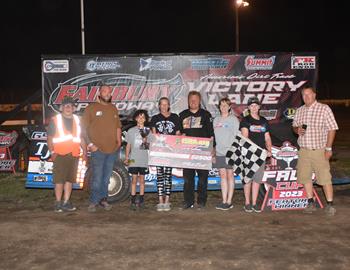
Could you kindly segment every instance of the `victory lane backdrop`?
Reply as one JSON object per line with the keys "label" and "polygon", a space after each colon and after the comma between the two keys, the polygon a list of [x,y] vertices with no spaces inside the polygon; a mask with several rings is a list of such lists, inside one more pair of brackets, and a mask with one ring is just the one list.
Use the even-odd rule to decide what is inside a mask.
{"label": "victory lane backdrop", "polygon": [[[268,119],[270,124],[273,143],[275,147],[280,147],[286,142],[296,147],[296,136],[292,133],[291,125],[296,109],[302,104],[301,95],[301,90],[305,85],[316,86],[318,74],[318,54],[311,52],[303,53],[275,53],[211,54],[153,55],[88,55],[42,56],[43,117],[45,122],[58,111],[64,96],[68,95],[77,100],[77,114],[81,114],[88,105],[96,101],[100,85],[108,85],[112,87],[112,102],[118,109],[123,123],[128,123],[137,109],[145,109],[152,116],[158,113],[158,102],[161,97],[165,96],[169,98],[172,112],[178,113],[187,108],[187,96],[189,91],[194,90],[199,91],[202,96],[201,106],[211,113],[213,117],[219,115],[218,102],[222,97],[228,97],[232,102],[232,111],[239,119],[247,113],[247,101],[252,96],[257,96],[261,102],[261,115]],[[208,189],[220,189],[220,180],[217,169],[212,169],[209,174]],[[151,173],[146,176],[146,191],[156,191],[156,180],[155,171],[151,169]],[[182,190],[182,173],[173,169],[174,190]],[[274,168],[276,170],[285,170],[285,164]],[[295,162],[290,166],[286,169],[295,171]],[[240,179],[236,178],[237,188],[241,185]],[[281,159],[280,163],[290,163]]]}

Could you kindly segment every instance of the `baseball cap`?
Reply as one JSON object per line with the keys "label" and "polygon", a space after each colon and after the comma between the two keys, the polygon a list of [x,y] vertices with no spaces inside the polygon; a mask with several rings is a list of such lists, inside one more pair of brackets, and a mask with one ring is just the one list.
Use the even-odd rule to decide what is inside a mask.
{"label": "baseball cap", "polygon": [[63,105],[70,104],[75,105],[76,103],[76,99],[75,101],[72,97],[68,96],[65,96],[63,99],[61,104]]}
{"label": "baseball cap", "polygon": [[250,97],[248,100],[248,103],[247,103],[249,107],[251,104],[255,104],[254,103],[258,105],[261,105],[259,100],[255,95],[254,97]]}

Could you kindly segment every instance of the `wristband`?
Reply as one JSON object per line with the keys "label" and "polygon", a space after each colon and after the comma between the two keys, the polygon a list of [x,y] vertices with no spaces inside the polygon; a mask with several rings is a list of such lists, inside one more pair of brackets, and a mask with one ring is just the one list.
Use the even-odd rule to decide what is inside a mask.
{"label": "wristband", "polygon": [[325,151],[332,152],[332,147],[325,147]]}

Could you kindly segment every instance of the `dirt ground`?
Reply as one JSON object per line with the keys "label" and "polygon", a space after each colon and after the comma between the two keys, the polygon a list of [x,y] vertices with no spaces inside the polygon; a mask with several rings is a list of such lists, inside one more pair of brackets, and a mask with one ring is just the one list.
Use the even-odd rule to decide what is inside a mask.
{"label": "dirt ground", "polygon": [[204,210],[193,209],[189,210],[178,210],[182,197],[182,193],[175,193],[173,210],[167,213],[155,211],[155,194],[147,194],[146,199],[150,208],[142,211],[133,212],[128,209],[128,202],[114,204],[112,211],[107,212],[102,209],[93,214],[86,212],[86,196],[77,191],[72,200],[80,209],[73,213],[53,213],[51,203],[26,206],[20,203],[2,203],[0,210],[0,269],[302,269],[349,269],[350,261],[350,218],[350,191],[349,186],[336,186],[336,196],[337,214],[333,217],[327,217],[322,210],[310,215],[295,211],[283,212],[265,212],[258,214],[249,214],[242,211],[243,197],[242,190],[235,193],[235,207],[229,211],[219,211],[214,208],[220,197],[220,192],[210,192],[208,207]]}
{"label": "dirt ground", "polygon": [[[220,200],[220,191],[210,192],[206,210],[179,210],[182,200],[182,193],[173,193],[173,210],[169,212],[155,212],[156,194],[146,194],[146,201],[148,208],[142,211],[131,212],[128,208],[128,202],[115,203],[111,212],[107,212],[102,209],[93,214],[87,212],[87,195],[85,191],[74,191],[72,200],[79,210],[73,213],[54,213],[52,209],[54,197],[52,193],[48,196],[32,200],[17,198],[0,201],[0,269],[127,269],[335,269],[350,269],[350,185],[335,186],[335,205],[338,211],[334,217],[327,217],[321,209],[310,215],[298,211],[278,212],[265,212],[258,214],[249,214],[242,211],[243,193],[240,189],[235,192],[234,201],[235,207],[229,211],[220,211],[213,208]],[[349,121],[344,124],[347,128],[340,133],[338,159],[349,159]],[[324,201],[321,189],[316,188]]]}

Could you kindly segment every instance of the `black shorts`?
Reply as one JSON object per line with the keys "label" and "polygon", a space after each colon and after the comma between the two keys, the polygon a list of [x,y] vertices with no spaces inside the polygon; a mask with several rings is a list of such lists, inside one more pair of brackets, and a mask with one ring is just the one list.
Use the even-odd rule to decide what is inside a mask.
{"label": "black shorts", "polygon": [[129,167],[128,170],[129,173],[135,175],[145,175],[149,173],[149,169],[145,167]]}

